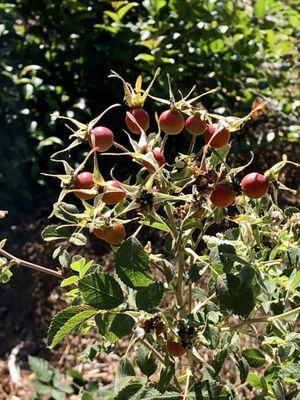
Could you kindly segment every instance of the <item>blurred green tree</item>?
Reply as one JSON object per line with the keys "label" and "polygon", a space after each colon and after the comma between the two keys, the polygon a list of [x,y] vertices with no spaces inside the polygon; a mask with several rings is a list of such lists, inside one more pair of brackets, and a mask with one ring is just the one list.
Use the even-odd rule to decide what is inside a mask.
{"label": "blurred green tree", "polygon": [[0,206],[9,201],[10,205],[27,209],[37,205],[39,184],[48,189],[39,172],[51,169],[47,163],[49,148],[54,144],[59,148],[66,138],[60,136],[61,122],[55,122],[51,115],[55,111],[87,121],[104,108],[110,101],[112,92],[118,92],[120,102],[122,98],[119,82],[112,80],[108,83],[109,70],[113,69],[132,80],[140,71],[150,77],[159,65],[164,69],[158,83],[160,91],[166,90],[165,72],[170,72],[183,92],[188,91],[195,82],[200,91],[219,86],[221,90],[214,96],[205,100],[208,106],[216,109],[221,114],[230,110],[238,113],[247,111],[258,93],[272,99],[272,106],[278,120],[288,120],[285,133],[290,140],[297,140],[295,89],[298,77],[295,68],[300,21],[296,0],[283,1],[275,0],[244,1],[240,0],[144,0],[140,2],[129,1],[59,0],[12,0],[0,5],[1,18],[0,31],[0,82],[1,86],[0,135]]}

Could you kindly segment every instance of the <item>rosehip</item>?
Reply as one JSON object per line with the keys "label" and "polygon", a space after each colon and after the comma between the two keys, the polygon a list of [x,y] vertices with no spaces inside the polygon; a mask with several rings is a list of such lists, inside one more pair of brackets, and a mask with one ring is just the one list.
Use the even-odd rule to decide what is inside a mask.
{"label": "rosehip", "polygon": [[[221,129],[216,135],[215,133],[217,126],[217,124],[211,124],[213,125],[209,125],[204,133],[204,139],[206,143],[210,142],[210,146],[214,148],[220,148],[224,146],[229,143],[230,139],[230,132],[225,128]],[[212,136],[214,138],[211,140]]]}
{"label": "rosehip", "polygon": [[236,195],[235,192],[230,185],[226,182],[220,182],[215,185],[215,187],[210,198],[211,202],[216,206],[222,208],[226,207],[234,203]]}
{"label": "rosehip", "polygon": [[[160,167],[164,165],[165,164],[165,160],[164,156],[159,150],[155,149],[150,152],[146,153],[149,155],[152,153],[153,156],[159,166]],[[143,160],[143,166],[150,172],[155,172],[156,170],[155,166],[150,163],[149,161],[145,160]]]}
{"label": "rosehip", "polygon": [[177,357],[181,357],[186,351],[187,350],[183,347],[177,342],[174,341],[170,339],[167,342],[167,347],[168,351],[172,356]]}
{"label": "rosehip", "polygon": [[89,142],[91,147],[95,147],[97,151],[101,152],[105,152],[106,151],[112,146],[114,141],[114,137],[113,132],[109,129],[105,127],[101,126],[100,126],[93,128],[90,133],[90,135]]}
{"label": "rosehip", "polygon": [[[89,172],[80,172],[74,179],[74,189],[91,189],[95,186],[93,174]],[[94,194],[90,194],[79,192],[74,192],[77,197],[85,200],[93,198],[95,196]]]}
{"label": "rosehip", "polygon": [[[147,112],[142,108],[135,108],[130,111],[130,112],[142,129],[146,132],[149,128],[149,116]],[[138,125],[133,121],[126,114],[125,122],[128,129],[133,133],[137,134],[141,134],[141,131]]]}
{"label": "rosehip", "polygon": [[207,125],[205,121],[201,119],[199,115],[197,114],[188,117],[185,123],[185,127],[187,131],[193,135],[198,135],[203,134],[207,127]]}
{"label": "rosehip", "polygon": [[259,198],[264,196],[267,194],[269,186],[269,181],[267,177],[258,173],[254,172],[247,175],[242,179],[241,183],[241,187],[245,195],[246,195],[251,198]]}
{"label": "rosehip", "polygon": [[[114,205],[120,202],[126,197],[126,193],[121,187],[120,182],[119,182],[115,180],[109,180],[111,181],[107,181],[104,187],[104,194],[102,198],[103,202],[104,202],[109,205]],[[116,191],[109,191],[111,190],[109,186],[113,187],[117,189]]]}
{"label": "rosehip", "polygon": [[159,123],[161,130],[167,134],[172,135],[180,134],[179,133],[184,129],[185,121],[180,111],[170,109],[165,111],[160,115],[159,119]]}
{"label": "rosehip", "polygon": [[116,224],[112,226],[106,226],[102,228],[94,228],[93,232],[98,238],[102,239],[108,243],[112,245],[118,245],[122,242],[123,242],[126,236],[126,233],[125,228],[123,224]]}

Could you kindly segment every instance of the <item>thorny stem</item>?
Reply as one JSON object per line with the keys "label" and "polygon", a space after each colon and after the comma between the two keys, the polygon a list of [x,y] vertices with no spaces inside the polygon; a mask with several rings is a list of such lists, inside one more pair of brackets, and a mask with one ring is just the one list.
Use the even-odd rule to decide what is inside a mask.
{"label": "thorny stem", "polygon": [[165,134],[162,141],[160,150],[163,154],[165,146],[168,138],[168,134]]}
{"label": "thorny stem", "polygon": [[8,259],[14,262],[15,264],[24,266],[25,267],[36,270],[40,272],[46,273],[57,277],[60,278],[62,277],[62,273],[60,271],[56,271],[46,267],[41,266],[37,264],[23,260],[17,257],[2,249],[0,249],[0,253]]}
{"label": "thorny stem", "polygon": [[186,380],[186,384],[183,396],[183,400],[187,400],[188,399],[189,387],[190,378],[192,374],[191,370],[188,367],[186,371],[187,378]]}
{"label": "thorny stem", "polygon": [[[165,365],[165,362],[164,358],[160,352],[145,339],[140,338],[140,340],[147,348],[153,352],[153,353],[160,361],[162,363]],[[181,387],[178,381],[176,376],[174,376],[173,378],[176,386],[180,392],[182,391]]]}
{"label": "thorny stem", "polygon": [[178,276],[176,288],[177,293],[179,302],[179,306],[181,307],[183,303],[182,293],[182,289],[184,270],[184,253],[180,250],[179,249],[178,256],[179,267],[178,272]]}
{"label": "thorny stem", "polygon": [[189,156],[192,152],[193,151],[196,140],[196,135],[193,135],[191,140],[190,142],[189,151],[188,149],[188,154]]}
{"label": "thorny stem", "polygon": [[130,150],[129,150],[124,146],[116,142],[113,142],[113,145],[118,148],[125,152],[126,153],[130,153]]}
{"label": "thorny stem", "polygon": [[268,323],[278,319],[280,320],[296,314],[300,313],[300,307],[297,307],[297,308],[287,311],[281,314],[269,317],[261,318],[256,318],[245,320],[240,323],[233,326],[228,326],[221,329],[223,331],[231,331],[236,330],[245,325],[251,324],[254,323]]}

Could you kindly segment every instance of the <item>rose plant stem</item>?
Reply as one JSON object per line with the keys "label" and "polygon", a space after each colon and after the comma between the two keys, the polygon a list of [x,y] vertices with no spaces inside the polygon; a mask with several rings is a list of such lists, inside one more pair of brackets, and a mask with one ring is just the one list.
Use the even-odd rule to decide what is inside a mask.
{"label": "rose plant stem", "polygon": [[21,265],[28,268],[51,275],[55,276],[59,278],[62,278],[62,274],[60,271],[56,271],[46,267],[27,261],[21,259],[2,249],[0,249],[0,254],[1,254],[5,257],[10,260],[14,263],[18,265]]}

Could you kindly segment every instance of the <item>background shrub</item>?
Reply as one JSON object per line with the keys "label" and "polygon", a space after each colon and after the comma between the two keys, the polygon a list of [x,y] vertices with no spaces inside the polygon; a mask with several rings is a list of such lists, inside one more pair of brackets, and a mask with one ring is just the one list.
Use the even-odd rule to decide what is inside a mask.
{"label": "background shrub", "polygon": [[[169,72],[182,90],[189,91],[192,82],[196,82],[200,91],[218,86],[222,88],[213,98],[206,98],[205,105],[222,113],[233,111],[237,113],[247,111],[258,93],[272,99],[271,110],[275,115],[276,124],[282,126],[281,137],[294,141],[299,137],[296,128],[296,103],[294,96],[297,75],[295,67],[299,20],[295,0],[286,1],[266,0],[251,1],[145,0],[141,2],[123,1],[16,0],[1,4],[2,22],[0,26],[1,45],[0,50],[0,69],[1,99],[0,175],[1,185],[0,208],[9,201],[11,208],[32,209],[40,200],[38,194],[41,187],[51,197],[51,190],[40,175],[40,171],[50,170],[50,166],[46,165],[49,154],[49,148],[55,144],[58,150],[67,138],[61,134],[62,125],[53,121],[50,116],[55,111],[84,120],[89,116],[98,114],[110,101],[114,93],[121,93],[118,81],[107,82],[109,71],[114,69],[132,80],[140,71],[150,77],[158,66],[163,67],[163,73],[158,81],[160,93],[166,92],[165,72]],[[281,140],[272,134],[270,140]]]}

